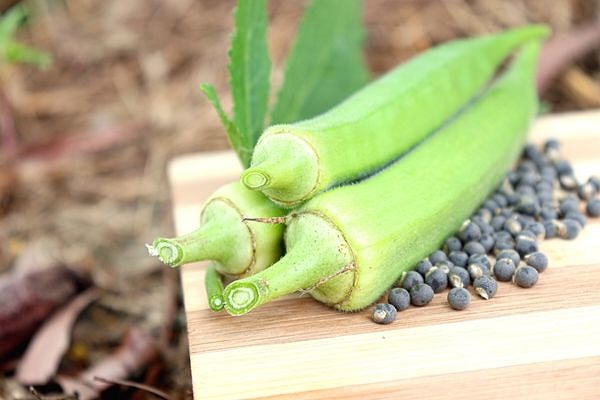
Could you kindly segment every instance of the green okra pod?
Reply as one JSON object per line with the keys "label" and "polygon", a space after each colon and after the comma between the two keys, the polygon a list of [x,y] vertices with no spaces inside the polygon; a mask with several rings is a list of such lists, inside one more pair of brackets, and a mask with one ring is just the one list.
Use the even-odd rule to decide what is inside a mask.
{"label": "green okra pod", "polygon": [[273,201],[284,207],[293,207],[309,199],[316,194],[333,186],[359,178],[391,162],[422,140],[454,114],[483,89],[505,59],[520,46],[529,41],[538,39],[548,34],[544,26],[529,26],[486,37],[453,41],[430,50],[400,66],[368,85],[328,112],[311,119],[291,124],[272,126],[265,130],[254,150],[251,166],[242,173],[241,181],[249,188],[261,191]]}
{"label": "green okra pod", "polygon": [[246,276],[262,270],[277,261],[282,253],[283,226],[263,224],[244,219],[248,217],[260,216],[275,217],[281,216],[285,213],[260,193],[248,190],[237,181],[223,186],[212,195],[204,205],[201,215],[200,228],[192,232],[176,238],[158,238],[148,247],[150,254],[156,256],[167,265],[174,267],[187,263],[211,259],[219,273],[235,278]]}
{"label": "green okra pod", "polygon": [[317,196],[289,215],[285,237],[287,253],[280,261],[260,273],[231,283],[224,290],[225,309],[232,315],[240,315],[270,300],[298,290],[308,290],[315,299],[341,310],[350,311],[362,309],[372,303],[405,271],[413,268],[418,261],[439,247],[484,200],[497,185],[518,156],[525,140],[528,127],[536,112],[538,103],[534,85],[534,77],[539,44],[527,44],[504,74],[477,100],[441,129],[389,167],[356,184],[339,187]]}

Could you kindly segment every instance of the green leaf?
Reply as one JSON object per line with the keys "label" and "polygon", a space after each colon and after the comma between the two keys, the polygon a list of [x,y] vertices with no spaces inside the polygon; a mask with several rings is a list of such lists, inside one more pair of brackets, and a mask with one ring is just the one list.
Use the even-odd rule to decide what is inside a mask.
{"label": "green leaf", "polygon": [[19,26],[26,20],[27,16],[27,11],[24,7],[20,5],[16,5],[11,8],[3,14],[0,18],[0,41],[6,41],[12,37],[16,31]]}
{"label": "green leaf", "polygon": [[248,167],[251,159],[252,148],[246,146],[235,123],[227,116],[220,103],[214,87],[209,84],[201,84],[200,89],[205,95],[216,111],[225,129],[231,146],[236,152],[242,163],[246,167]]}
{"label": "green leaf", "polygon": [[367,82],[369,75],[362,56],[362,47],[365,34],[361,22],[361,0],[312,0],[305,12],[292,49],[287,58],[283,84],[279,91],[271,116],[271,124],[288,123],[312,117],[329,109],[347,97]]}
{"label": "green leaf", "polygon": [[3,47],[3,58],[9,62],[15,62],[31,64],[44,68],[48,67],[51,63],[51,59],[49,55],[41,51],[16,42],[12,42],[5,43]]}
{"label": "green leaf", "polygon": [[244,144],[246,148],[253,149],[263,129],[267,105],[271,64],[267,48],[266,31],[268,22],[266,6],[266,0],[238,0],[235,12],[235,28],[229,53],[229,62],[230,86],[233,98],[233,108],[234,120]]}

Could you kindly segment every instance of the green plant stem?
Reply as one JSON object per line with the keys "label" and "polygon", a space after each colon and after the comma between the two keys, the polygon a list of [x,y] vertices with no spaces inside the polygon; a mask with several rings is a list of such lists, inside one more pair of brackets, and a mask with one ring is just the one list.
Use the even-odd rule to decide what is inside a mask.
{"label": "green plant stem", "polygon": [[220,310],[224,307],[223,294],[223,285],[222,280],[220,275],[216,269],[214,264],[210,264],[206,270],[205,281],[205,285],[208,301],[209,306],[211,310],[216,312]]}

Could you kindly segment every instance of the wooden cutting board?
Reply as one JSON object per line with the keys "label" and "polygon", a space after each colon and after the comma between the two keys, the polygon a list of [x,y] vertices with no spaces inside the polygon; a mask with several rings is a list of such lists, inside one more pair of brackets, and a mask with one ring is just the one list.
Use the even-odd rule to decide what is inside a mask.
{"label": "wooden cutting board", "polygon": [[[381,326],[370,322],[371,308],[358,313],[348,314],[333,311],[308,297],[290,296],[263,306],[242,317],[230,317],[225,312],[213,313],[208,309],[203,283],[205,263],[183,266],[182,277],[188,326],[192,375],[195,399],[235,399],[258,398],[289,399],[409,399],[600,399],[600,219],[590,220],[575,242],[556,239],[541,242],[541,250],[549,255],[551,263],[533,289],[521,289],[510,283],[500,283],[496,297],[488,302],[475,296],[467,311],[453,311],[446,304],[446,293],[437,295],[429,306],[402,311],[393,325]],[[238,178],[241,167],[232,152],[211,152],[177,158],[169,167],[177,233],[181,234],[196,229],[201,204],[218,186]],[[540,142],[549,136],[562,140],[564,156],[573,161],[578,176],[600,175],[600,111],[545,116],[538,120],[530,135],[531,141]]]}

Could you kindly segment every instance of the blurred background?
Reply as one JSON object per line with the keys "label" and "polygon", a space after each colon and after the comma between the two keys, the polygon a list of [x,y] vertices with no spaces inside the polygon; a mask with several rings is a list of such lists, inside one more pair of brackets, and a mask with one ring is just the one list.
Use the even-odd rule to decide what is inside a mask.
{"label": "blurred background", "polygon": [[[216,115],[197,87],[202,82],[214,83],[227,111],[231,106],[226,69],[234,0],[26,0],[1,0],[0,9],[3,13],[19,2],[27,6],[30,15],[11,39],[50,55],[52,62],[46,68],[0,60],[0,278],[0,344],[0,398],[44,398],[43,392],[61,393],[56,381],[73,388],[86,376],[106,376],[104,398],[153,397],[144,390],[156,387],[175,399],[192,397],[184,314],[181,306],[178,273],[162,266],[147,254],[144,245],[158,235],[173,235],[168,183],[164,172],[168,161],[179,154],[228,148],[226,138]],[[598,20],[600,8],[599,0],[425,0],[419,1],[365,0],[364,19],[368,33],[365,56],[374,77],[435,44],[455,38],[483,34],[530,22],[547,22],[558,35]],[[600,107],[600,52],[595,50],[571,64],[551,84],[543,98],[551,112]],[[282,78],[282,65],[306,1],[270,1],[269,47],[274,66],[272,87],[276,89]],[[57,309],[66,310],[62,319],[54,319],[47,348],[27,349],[26,341],[40,326],[47,325]],[[23,377],[44,377],[51,382],[31,391]],[[50,267],[54,272],[27,284],[22,276]],[[131,387],[130,381],[118,386],[118,379],[134,380],[146,385],[142,391]],[[49,350],[62,340],[65,344],[65,356]],[[12,327],[9,315],[23,315],[26,321]],[[93,290],[76,295],[91,285]]]}

